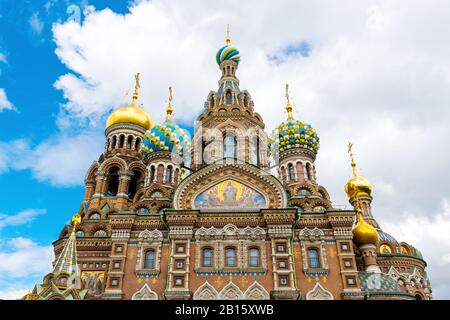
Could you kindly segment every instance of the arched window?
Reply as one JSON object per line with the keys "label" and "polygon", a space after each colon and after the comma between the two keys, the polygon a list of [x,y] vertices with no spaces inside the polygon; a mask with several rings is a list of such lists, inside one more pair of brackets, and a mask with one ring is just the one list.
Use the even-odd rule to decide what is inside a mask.
{"label": "arched window", "polygon": [[312,180],[311,169],[311,167],[309,163],[307,163],[306,166],[306,176],[307,180]]}
{"label": "arched window", "polygon": [[76,237],[84,237],[85,235],[86,234],[82,231],[80,230],[76,232]]}
{"label": "arched window", "polygon": [[152,250],[148,250],[147,252],[146,250],[144,264],[144,269],[154,269],[154,261],[155,263],[154,255],[154,251]]}
{"label": "arched window", "polygon": [[226,134],[223,141],[224,149],[224,157],[227,158],[232,158],[236,159],[237,157],[237,142],[236,137],[232,134]]}
{"label": "arched window", "polygon": [[150,183],[153,183],[155,176],[155,167],[153,166],[151,166],[150,171]]}
{"label": "arched window", "polygon": [[140,150],[141,140],[140,138],[137,138],[135,144],[135,150],[138,151]]}
{"label": "arched window", "polygon": [[141,177],[141,172],[137,170],[133,171],[133,176],[132,174],[131,179],[129,185],[128,193],[128,197],[130,200],[134,199],[135,194],[136,194],[138,182]]}
{"label": "arched window", "polygon": [[205,267],[211,267],[212,265],[212,249],[210,248],[205,248],[203,249],[202,260],[202,266]]}
{"label": "arched window", "polygon": [[124,146],[125,137],[124,135],[120,135],[119,140],[119,148],[123,148]]}
{"label": "arched window", "polygon": [[294,166],[291,164],[289,164],[288,167],[289,173],[289,177],[291,181],[295,180],[296,178]]}
{"label": "arched window", "polygon": [[111,149],[115,149],[116,147],[117,140],[117,136],[113,136],[112,140],[112,144]]}
{"label": "arched window", "polygon": [[227,91],[226,94],[226,104],[230,105],[232,102],[232,95],[230,91]]}
{"label": "arched window", "polygon": [[250,145],[251,152],[250,157],[250,161],[252,164],[259,165],[260,161],[259,156],[259,141],[258,137],[254,136],[251,140],[251,147]]}
{"label": "arched window", "polygon": [[249,266],[252,267],[259,267],[260,261],[259,253],[259,249],[257,248],[251,248],[249,252]]}
{"label": "arched window", "polygon": [[210,98],[210,107],[213,108],[215,106],[214,102],[214,98],[212,95]]}
{"label": "arched window", "polygon": [[165,175],[165,179],[166,183],[171,183],[172,177],[172,166],[169,165],[166,169]]}
{"label": "arched window", "polygon": [[106,237],[107,235],[106,231],[104,230],[97,230],[94,234],[94,236],[99,237]]}
{"label": "arched window", "polygon": [[230,248],[226,248],[226,266],[229,267],[235,267],[236,265],[236,249],[232,247],[228,247]]}
{"label": "arched window", "polygon": [[119,168],[114,166],[115,167],[110,168],[108,172],[108,181],[107,196],[111,197],[117,195],[119,183]]}
{"label": "arched window", "polygon": [[418,300],[423,300],[423,299],[422,295],[417,293],[415,296],[415,299]]}
{"label": "arched window", "polygon": [[127,149],[131,149],[132,148],[132,144],[133,136],[129,135],[127,141]]}
{"label": "arched window", "polygon": [[307,189],[299,189],[297,193],[297,197],[298,196],[302,197],[311,196],[311,192]]}
{"label": "arched window", "polygon": [[101,218],[100,214],[98,213],[92,213],[89,217],[89,219],[94,220],[100,220]]}
{"label": "arched window", "polygon": [[249,106],[248,105],[248,100],[247,95],[244,95],[244,97],[243,102],[245,107]]}
{"label": "arched window", "polygon": [[313,249],[308,249],[308,253],[309,267],[312,268],[320,268],[320,264],[318,252],[319,251],[315,248],[311,248]]}

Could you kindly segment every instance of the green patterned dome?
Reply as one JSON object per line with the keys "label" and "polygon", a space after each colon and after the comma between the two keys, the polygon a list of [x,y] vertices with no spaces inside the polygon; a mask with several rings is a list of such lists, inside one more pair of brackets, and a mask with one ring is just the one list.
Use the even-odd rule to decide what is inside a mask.
{"label": "green patterned dome", "polygon": [[319,137],[315,129],[306,123],[292,118],[288,118],[287,121],[282,123],[273,131],[269,141],[269,148],[272,152],[277,151],[282,152],[286,150],[297,148],[303,148],[311,151],[315,154],[317,154],[320,145],[319,141]]}
{"label": "green patterned dome", "polygon": [[154,126],[152,129],[147,131],[144,136],[141,149],[145,156],[153,152],[166,151],[171,152],[175,152],[181,156],[186,153],[190,139],[188,133],[172,121],[170,120],[165,120],[163,124]]}

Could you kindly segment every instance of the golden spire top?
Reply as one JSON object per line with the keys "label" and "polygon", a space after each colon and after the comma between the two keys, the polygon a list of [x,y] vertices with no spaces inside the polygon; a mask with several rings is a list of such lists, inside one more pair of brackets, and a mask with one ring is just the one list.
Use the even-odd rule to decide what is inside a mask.
{"label": "golden spire top", "polygon": [[288,119],[292,119],[293,117],[292,112],[293,108],[290,102],[289,91],[289,86],[290,85],[286,84],[286,94],[285,94],[287,102],[285,107],[288,114]]}
{"label": "golden spire top", "polygon": [[229,24],[227,24],[227,33],[226,40],[226,44],[229,45],[231,44],[230,31]]}
{"label": "golden spire top", "polygon": [[352,171],[353,177],[357,177],[358,175],[356,167],[356,164],[354,160],[353,145],[349,140],[348,145],[348,153],[350,158],[352,169]]}
{"label": "golden spire top", "polygon": [[173,87],[169,86],[169,90],[168,105],[166,109],[166,120],[171,120],[171,114],[173,113],[172,100],[173,99],[172,94],[172,88]]}
{"label": "golden spire top", "polygon": [[72,228],[72,232],[70,233],[74,234],[76,231],[76,229],[78,225],[81,221],[81,217],[79,213],[76,213],[71,219],[71,223],[73,227]]}
{"label": "golden spire top", "polygon": [[139,97],[140,81],[140,72],[136,73],[134,77],[135,77],[135,85],[133,94],[132,99],[132,105],[135,106],[137,105],[137,101]]}

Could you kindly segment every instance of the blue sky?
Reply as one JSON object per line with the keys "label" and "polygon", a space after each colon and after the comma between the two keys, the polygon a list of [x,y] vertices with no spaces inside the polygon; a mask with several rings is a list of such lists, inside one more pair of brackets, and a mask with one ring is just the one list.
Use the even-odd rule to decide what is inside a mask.
{"label": "blue sky", "polygon": [[[0,2],[0,53],[6,57],[6,61],[0,64],[0,87],[6,91],[8,100],[14,105],[14,110],[4,110],[0,112],[0,144],[18,140],[25,140],[30,148],[34,148],[47,139],[57,136],[62,132],[57,122],[57,117],[64,99],[62,92],[54,87],[55,79],[68,70],[55,55],[56,44],[53,40],[52,24],[69,18],[67,7],[74,4],[83,7],[87,5],[87,1],[20,1],[8,0]],[[31,170],[15,170],[7,167],[2,171],[0,165],[0,192],[3,196],[0,205],[0,251],[7,253],[15,250],[7,243],[12,239],[30,239],[39,246],[47,246],[57,238],[63,226],[78,209],[83,195],[82,185],[66,186],[55,185],[49,181],[36,178]],[[21,288],[24,284],[40,281],[43,275],[38,272],[26,279],[20,280],[11,275],[0,275],[0,292],[9,287],[13,293],[15,288],[7,284],[13,278]],[[22,219],[16,223],[6,225],[2,227],[1,215],[15,216],[22,211],[30,209],[39,211],[29,219]],[[127,1],[89,1],[89,3],[100,9],[107,5],[116,12],[124,12],[127,7]],[[74,131],[84,130],[83,126],[74,126]],[[33,17],[38,17],[39,23],[32,24]],[[97,130],[95,127],[88,130]],[[18,155],[19,158],[27,155]]]}
{"label": "blue sky", "polygon": [[[321,146],[316,163],[318,181],[327,188],[335,206],[348,206],[343,187],[350,174],[346,150],[347,140],[354,141],[359,169],[374,185],[373,213],[385,231],[420,248],[429,263],[428,270],[436,297],[450,298],[450,275],[445,272],[450,266],[450,176],[441,172],[450,172],[450,154],[435,137],[450,137],[450,91],[450,44],[442,41],[450,32],[447,13],[450,9],[448,1],[425,2],[412,0],[406,3],[375,0],[347,1],[337,7],[332,0],[314,1],[284,0],[274,7],[272,1],[227,1],[227,10],[219,3],[198,0],[82,1],[49,0],[35,1],[1,0],[0,5],[0,195],[0,298],[17,298],[49,271],[53,256],[51,245],[73,213],[78,210],[83,194],[83,178],[88,167],[102,153],[104,122],[110,110],[128,101],[134,73],[141,72],[141,103],[157,123],[163,119],[168,85],[174,88],[174,119],[187,129],[199,113],[210,90],[216,90],[220,73],[214,59],[215,53],[224,43],[226,24],[230,23],[232,43],[240,50],[241,60],[238,72],[241,88],[248,90],[269,132],[284,119],[284,85],[289,82],[295,116],[313,125],[321,136]],[[73,20],[80,8],[80,20]],[[438,155],[423,159],[425,154]]]}

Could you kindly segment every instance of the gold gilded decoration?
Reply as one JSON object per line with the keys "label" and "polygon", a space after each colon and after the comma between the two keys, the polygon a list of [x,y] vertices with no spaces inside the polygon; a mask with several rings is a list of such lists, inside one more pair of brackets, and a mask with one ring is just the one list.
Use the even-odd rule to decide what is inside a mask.
{"label": "gold gilded decoration", "polygon": [[196,209],[206,209],[225,208],[229,209],[238,208],[266,208],[266,201],[263,195],[247,186],[234,180],[228,179],[212,187],[196,196],[194,203]]}
{"label": "gold gilded decoration", "polygon": [[230,31],[229,24],[227,24],[227,33],[226,40],[226,44],[229,45],[231,44]]}
{"label": "gold gilded decoration", "polygon": [[107,128],[115,124],[122,123],[130,123],[138,125],[148,130],[152,127],[152,122],[151,118],[142,108],[137,105],[137,101],[139,97],[140,81],[140,73],[135,74],[135,85],[131,104],[119,107],[111,113],[107,120],[106,126]]}
{"label": "gold gilded decoration", "polygon": [[172,100],[173,99],[172,94],[172,88],[170,85],[169,90],[168,105],[166,109],[166,120],[170,120],[171,118],[171,114],[173,113]]}
{"label": "gold gilded decoration", "polygon": [[352,176],[345,185],[344,189],[349,199],[352,199],[359,196],[370,196],[372,192],[373,188],[372,184],[364,177],[359,175],[357,171],[356,166],[354,159],[353,148],[353,144],[350,142],[348,142],[348,153],[350,158],[352,170]]}
{"label": "gold gilded decoration", "polygon": [[285,94],[286,98],[286,107],[285,107],[288,114],[288,119],[292,119],[293,117],[293,116],[292,112],[293,108],[290,102],[289,90],[289,86],[290,85],[286,84]]}
{"label": "gold gilded decoration", "polygon": [[353,229],[353,238],[355,243],[359,246],[367,244],[376,244],[378,240],[378,233],[376,229],[369,224],[364,221],[364,220],[359,202],[358,201],[357,208],[358,221],[356,225]]}

